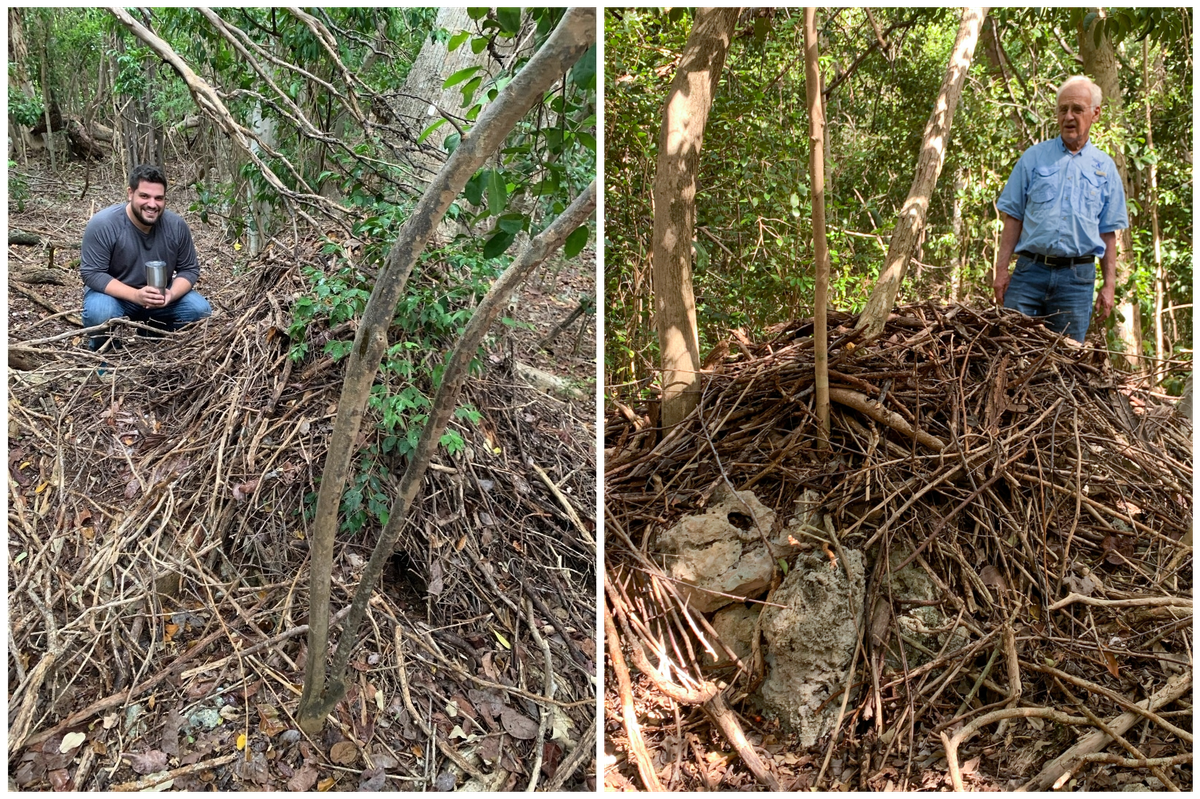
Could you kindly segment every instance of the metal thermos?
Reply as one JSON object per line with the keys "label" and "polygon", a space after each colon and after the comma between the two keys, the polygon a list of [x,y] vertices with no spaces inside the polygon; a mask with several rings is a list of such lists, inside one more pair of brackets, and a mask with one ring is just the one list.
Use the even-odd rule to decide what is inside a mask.
{"label": "metal thermos", "polygon": [[154,287],[164,291],[168,286],[170,276],[167,264],[163,261],[149,261],[145,263],[145,275],[146,285]]}

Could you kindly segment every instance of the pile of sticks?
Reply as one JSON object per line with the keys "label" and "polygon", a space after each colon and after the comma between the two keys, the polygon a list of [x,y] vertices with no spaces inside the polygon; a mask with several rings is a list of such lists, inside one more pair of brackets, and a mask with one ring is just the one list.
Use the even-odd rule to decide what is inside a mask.
{"label": "pile of sticks", "polygon": [[[766,344],[738,343],[706,379],[698,410],[666,436],[619,401],[608,413],[606,429],[606,594],[615,634],[656,690],[679,702],[703,705],[715,694],[734,701],[749,694],[762,678],[759,645],[722,692],[699,655],[724,648],[705,618],[688,610],[647,545],[654,533],[702,510],[718,484],[755,492],[783,524],[806,491],[832,519],[832,532],[813,530],[796,549],[861,550],[868,558],[867,603],[842,715],[823,760],[838,746],[855,746],[859,788],[883,788],[885,775],[911,790],[915,757],[933,745],[944,750],[950,779],[961,788],[958,748],[1007,719],[1038,716],[1049,724],[1095,728],[1077,747],[1017,756],[985,749],[997,773],[1019,771],[1026,787],[1043,789],[1097,768],[1151,769],[1164,787],[1190,787],[1190,768],[1180,776],[1166,773],[1191,758],[1192,498],[1191,424],[1169,404],[1109,367],[1107,354],[1075,346],[1033,320],[1008,311],[922,305],[900,309],[877,340],[860,345],[850,317],[835,319],[830,353],[831,447],[821,450],[814,398],[811,322],[788,325]],[[937,606],[953,626],[943,640],[955,641],[917,668],[902,665],[913,640],[895,621],[910,608],[891,598],[887,552],[892,572],[914,563],[938,586]],[[645,783],[648,777],[626,718],[627,737]],[[1122,736],[1133,723],[1147,723],[1137,744]],[[1098,752],[1114,738],[1125,751],[1116,756]],[[660,653],[660,662],[642,670],[643,651]],[[615,702],[628,690],[609,679]],[[761,764],[746,764],[765,785]],[[1072,734],[1043,736],[1066,742]]]}
{"label": "pile of sticks", "polygon": [[[156,746],[165,719],[220,694],[252,714],[256,705],[277,708],[281,723],[248,730],[247,759],[291,723],[306,653],[309,524],[341,385],[341,365],[321,354],[324,340],[354,336],[350,329],[309,328],[310,355],[297,363],[289,354],[290,302],[304,290],[294,258],[271,251],[230,293],[213,299],[218,312],[203,324],[159,339],[137,336],[137,324],[117,322],[124,349],[97,355],[86,350],[78,330],[12,342],[42,365],[13,376],[10,393],[10,716],[9,755],[21,787],[61,786],[105,791],[131,775],[119,753]],[[398,548],[393,570],[372,600],[353,664],[363,683],[352,687],[330,724],[359,749],[357,769],[345,769],[344,749],[332,770],[348,779],[382,761],[393,787],[432,784],[443,761],[485,785],[558,788],[585,780],[594,755],[594,419],[581,403],[560,403],[513,380],[500,365],[469,385],[463,399],[481,412],[479,424],[458,424],[466,448],[433,466]],[[344,613],[375,539],[370,523],[356,534],[341,533],[332,591],[336,618]],[[233,739],[175,780],[178,787],[281,788],[285,780],[264,767],[257,784],[223,768],[216,783],[185,782],[228,761]],[[89,753],[55,777],[59,739],[74,730],[89,730]],[[369,411],[361,448],[365,458],[382,458],[377,420]],[[498,732],[470,714],[480,700],[508,714]],[[376,464],[380,487],[364,489],[388,494],[388,474],[403,472],[402,458]],[[136,706],[143,715],[136,725],[97,722]],[[484,765],[478,741],[490,741],[507,754]],[[327,765],[327,741],[318,741],[316,762]],[[462,713],[451,719],[443,709],[452,698]],[[457,726],[472,743],[449,735]]]}

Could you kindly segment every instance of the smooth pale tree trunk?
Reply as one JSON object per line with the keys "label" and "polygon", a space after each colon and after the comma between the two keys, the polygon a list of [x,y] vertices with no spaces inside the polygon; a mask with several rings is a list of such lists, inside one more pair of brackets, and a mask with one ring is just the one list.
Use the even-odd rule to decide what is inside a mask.
{"label": "smooth pale tree trunk", "polygon": [[933,112],[926,126],[914,180],[890,241],[885,263],[871,296],[857,324],[857,329],[864,330],[867,338],[873,338],[882,332],[906,272],[908,263],[918,244],[932,195],[943,164],[954,114],[966,75],[970,67],[987,7],[964,9],[955,44]]}
{"label": "smooth pale tree trunk", "polygon": [[1158,217],[1158,205],[1156,155],[1152,134],[1150,65],[1149,36],[1143,39],[1143,84],[1145,95],[1146,148],[1149,154],[1149,182],[1147,204],[1150,214],[1152,226],[1152,239],[1155,269],[1155,310],[1154,323],[1156,364],[1152,374],[1152,383],[1157,386],[1165,372],[1165,339],[1163,327],[1163,308],[1165,292],[1165,275],[1161,250],[1161,240]]}
{"label": "smooth pale tree trunk", "polygon": [[[1118,77],[1118,65],[1111,41],[1106,31],[1097,47],[1092,29],[1083,27],[1086,14],[1081,14],[1078,26],[1078,35],[1084,71],[1100,87],[1103,94],[1103,106],[1110,126],[1123,124],[1124,116],[1123,96]],[[1116,322],[1115,331],[1123,345],[1125,366],[1134,371],[1143,371],[1142,344],[1142,327],[1139,302],[1134,294],[1115,305]],[[1130,230],[1117,231],[1116,281],[1118,286],[1129,284],[1131,273],[1132,240]],[[1123,150],[1114,147],[1109,154],[1113,158],[1124,186],[1126,198],[1132,197],[1129,173]],[[1102,14],[1104,9],[1087,9]],[[1114,355],[1114,361],[1122,360]]]}
{"label": "smooth pale tree trunk", "polygon": [[[15,89],[28,98],[35,97],[35,90],[27,68],[28,50],[25,33],[25,14],[23,9],[10,7],[8,11],[9,36],[8,51],[10,68],[9,73],[9,90]],[[32,143],[28,127],[14,124],[10,118],[10,129],[15,131],[16,145],[19,150],[22,166],[27,165],[27,152]],[[10,156],[14,142],[9,140]]]}
{"label": "smooth pale tree trunk", "polygon": [[[489,63],[494,63],[489,49],[474,53],[468,40],[451,53],[447,46],[447,41],[426,40],[409,72],[394,109],[403,124],[412,124],[417,136],[428,126],[442,118],[438,112],[429,113],[430,104],[456,118],[462,118],[468,109],[463,106],[462,83],[447,89],[442,87],[447,78],[463,69],[473,66],[481,67],[478,75],[486,77]],[[471,20],[466,7],[441,7],[438,12],[434,28],[446,29],[452,36],[460,31],[476,31],[477,23]],[[414,165],[421,171],[416,177],[423,185],[440,169],[441,161],[429,154],[418,153],[413,154]],[[424,140],[422,144],[441,151],[446,136],[456,131],[453,126],[445,122]],[[514,45],[512,41],[496,36],[496,45],[501,56],[511,54]]]}
{"label": "smooth pale tree trunk", "polygon": [[[256,198],[254,185],[248,182],[246,186],[248,212],[249,216],[248,235],[249,250],[248,255],[253,256],[257,254],[264,243],[269,240],[272,223],[272,203],[266,199]],[[255,135],[250,141],[250,147],[260,158],[265,156],[261,145],[274,149],[276,145],[277,123],[275,119],[263,116],[261,104],[257,102],[250,112],[249,127]]]}
{"label": "smooth pale tree trunk", "polygon": [[657,165],[653,190],[654,218],[652,249],[656,328],[658,332],[662,372],[661,424],[667,430],[682,421],[698,404],[700,360],[695,302],[692,285],[692,258],[695,215],[696,176],[706,122],[739,13],[737,8],[699,8],[676,74],[667,97],[658,142]]}
{"label": "smooth pale tree trunk", "polygon": [[816,8],[806,6],[804,16],[804,32],[806,75],[805,79],[810,121],[810,169],[812,185],[812,220],[815,256],[814,364],[815,372],[815,402],[821,433],[818,445],[821,449],[829,448],[830,413],[828,363],[827,310],[829,274],[829,258],[826,233],[824,167],[825,118],[820,83],[818,46],[815,20]]}

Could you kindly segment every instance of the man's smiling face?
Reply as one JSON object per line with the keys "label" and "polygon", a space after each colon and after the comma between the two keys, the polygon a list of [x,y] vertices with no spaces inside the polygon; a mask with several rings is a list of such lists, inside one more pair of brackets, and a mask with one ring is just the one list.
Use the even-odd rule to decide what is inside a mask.
{"label": "man's smiling face", "polygon": [[165,187],[160,184],[140,181],[136,189],[128,189],[128,199],[130,212],[135,222],[148,229],[157,221],[165,206]]}

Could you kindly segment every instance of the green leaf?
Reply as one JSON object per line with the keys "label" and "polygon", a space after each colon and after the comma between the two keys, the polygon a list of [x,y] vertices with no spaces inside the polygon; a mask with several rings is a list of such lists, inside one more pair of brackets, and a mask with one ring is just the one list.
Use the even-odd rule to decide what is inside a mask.
{"label": "green leaf", "polygon": [[477,65],[465,68],[454,73],[444,82],[443,87],[445,89],[451,88],[469,78],[483,67]]}
{"label": "green leaf", "polygon": [[450,38],[447,47],[448,51],[453,52],[469,39],[471,35],[469,31],[461,31]]}
{"label": "green leaf", "polygon": [[484,190],[489,178],[490,170],[482,170],[473,176],[467,183],[464,188],[464,193],[468,201],[473,205],[477,206],[481,204]]}
{"label": "green leaf", "polygon": [[482,78],[477,76],[470,79],[467,83],[463,85],[461,89],[463,100],[462,105],[465,106],[469,104],[473,101],[475,92],[481,84]]}
{"label": "green leaf", "polygon": [[521,24],[521,7],[514,8],[498,8],[496,11],[496,17],[501,27],[501,31],[510,37],[515,35],[519,32]]}
{"label": "green leaf", "polygon": [[596,47],[594,43],[579,59],[571,69],[570,78],[574,83],[586,91],[591,91],[595,89],[596,66]]}
{"label": "green leaf", "polygon": [[563,248],[565,258],[569,259],[574,257],[581,251],[588,241],[589,231],[587,226],[583,225],[571,232],[566,239]]}
{"label": "green leaf", "polygon": [[516,235],[501,230],[491,237],[485,244],[483,250],[483,257],[489,259],[495,258],[504,253],[513,242]]}
{"label": "green leaf", "polygon": [[491,170],[487,186],[488,200],[488,209],[491,214],[498,216],[503,212],[507,199],[507,189],[505,180],[499,171]]}
{"label": "green leaf", "polygon": [[486,7],[469,7],[467,11],[469,18],[476,21],[486,16],[489,9]]}
{"label": "green leaf", "polygon": [[523,214],[510,213],[500,215],[497,220],[497,228],[515,235],[526,228],[527,219]]}
{"label": "green leaf", "polygon": [[471,41],[471,48],[473,53],[477,55],[483,51],[487,46],[489,40],[485,37],[474,37]]}
{"label": "green leaf", "polygon": [[460,142],[461,136],[457,132],[448,135],[444,141],[443,146],[447,152],[452,154]]}
{"label": "green leaf", "polygon": [[419,136],[417,142],[419,144],[435,131],[448,121],[444,118],[439,118],[426,128]]}

